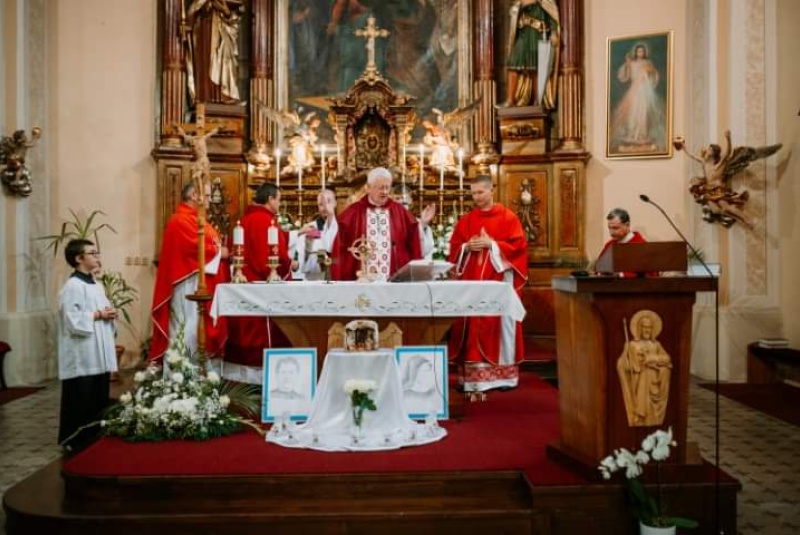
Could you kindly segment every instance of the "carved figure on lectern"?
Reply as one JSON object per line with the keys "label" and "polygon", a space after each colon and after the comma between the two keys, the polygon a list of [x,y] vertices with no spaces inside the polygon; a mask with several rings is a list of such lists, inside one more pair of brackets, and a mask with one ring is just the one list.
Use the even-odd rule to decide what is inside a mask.
{"label": "carved figure on lectern", "polygon": [[625,331],[625,346],[616,364],[623,395],[628,422],[630,427],[662,425],[668,405],[672,360],[657,339],[662,330],[663,323],[659,315],[650,310],[640,310],[634,314],[630,322],[630,340],[628,332],[628,326],[623,319],[623,327]]}

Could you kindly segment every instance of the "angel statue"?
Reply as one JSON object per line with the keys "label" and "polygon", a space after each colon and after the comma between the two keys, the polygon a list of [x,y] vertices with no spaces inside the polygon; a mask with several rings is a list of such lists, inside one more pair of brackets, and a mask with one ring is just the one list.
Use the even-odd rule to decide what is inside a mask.
{"label": "angel statue", "polygon": [[314,152],[318,138],[317,131],[322,121],[316,116],[316,112],[312,111],[301,116],[303,109],[298,107],[297,111],[279,110],[264,105],[261,101],[257,101],[258,110],[280,126],[283,132],[283,138],[288,146],[289,150],[287,165],[280,170],[280,174],[297,174],[301,168],[305,171],[314,165]]}
{"label": "angel statue", "polygon": [[674,138],[673,145],[678,150],[684,150],[689,157],[702,165],[703,177],[694,177],[690,183],[690,191],[698,204],[703,205],[703,219],[710,223],[718,222],[728,229],[737,221],[752,229],[754,225],[751,219],[744,211],[744,207],[749,199],[749,191],[734,192],[729,185],[729,180],[738,173],[745,170],[753,161],[768,157],[781,149],[782,143],[758,148],[746,147],[737,147],[732,150],[730,131],[725,131],[723,147],[713,144],[701,149],[699,155],[692,154],[685,146],[685,140],[681,137]]}
{"label": "angel statue", "polygon": [[476,113],[480,106],[482,98],[478,98],[471,103],[446,113],[433,107],[432,111],[436,116],[436,125],[429,120],[423,120],[422,125],[427,130],[422,142],[431,149],[431,155],[429,163],[432,168],[440,169],[444,166],[445,171],[454,173],[458,172],[454,155],[460,145],[452,138],[459,127]]}
{"label": "angel statue", "polygon": [[32,191],[30,170],[25,164],[27,149],[34,147],[41,136],[41,128],[33,127],[31,132],[31,136],[29,140],[24,130],[17,130],[10,136],[3,136],[0,140],[0,164],[5,166],[0,176],[3,184],[11,194],[24,197],[31,195]]}

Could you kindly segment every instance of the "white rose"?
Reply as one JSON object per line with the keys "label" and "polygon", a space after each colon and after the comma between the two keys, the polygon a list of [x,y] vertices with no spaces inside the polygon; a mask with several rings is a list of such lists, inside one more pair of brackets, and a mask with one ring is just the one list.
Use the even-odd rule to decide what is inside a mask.
{"label": "white rose", "polygon": [[171,349],[166,352],[166,359],[169,364],[175,364],[181,361],[182,357],[179,352],[173,349]]}
{"label": "white rose", "polygon": [[124,392],[120,397],[120,402],[124,405],[126,405],[130,403],[132,399],[132,394],[131,396],[130,392]]}
{"label": "white rose", "polygon": [[182,373],[173,373],[171,377],[172,381],[178,384],[179,384],[183,383],[184,379],[184,377]]}
{"label": "white rose", "polygon": [[207,375],[207,380],[212,384],[218,384],[220,381],[220,376],[215,372],[214,371],[210,371]]}
{"label": "white rose", "polygon": [[135,373],[134,378],[134,382],[138,384],[145,380],[147,376],[144,372],[140,371]]}
{"label": "white rose", "polygon": [[219,399],[219,403],[222,408],[226,408],[229,406],[230,402],[230,398],[226,395],[222,395]]}

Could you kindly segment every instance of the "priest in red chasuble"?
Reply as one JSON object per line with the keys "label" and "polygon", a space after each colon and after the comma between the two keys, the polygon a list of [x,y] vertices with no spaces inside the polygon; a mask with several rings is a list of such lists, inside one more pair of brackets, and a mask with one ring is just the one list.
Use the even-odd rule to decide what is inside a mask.
{"label": "priest in red chasuble", "polygon": [[[491,176],[479,175],[472,181],[471,190],[474,206],[473,210],[461,218],[456,225],[450,241],[450,261],[456,265],[456,272],[461,280],[494,281],[503,281],[513,285],[518,294],[527,279],[527,241],[521,224],[515,213],[499,204],[493,203],[493,189]],[[456,321],[451,330],[449,345],[450,359],[460,359],[464,366],[464,372],[461,379],[465,391],[472,392],[515,387],[518,383],[518,363],[523,357],[522,324],[506,317],[474,317]]]}
{"label": "priest in red chasuble", "polygon": [[[278,227],[277,216],[280,209],[281,195],[279,190],[274,184],[266,183],[260,186],[254,195],[253,203],[246,208],[245,214],[240,223],[244,231],[244,262],[243,273],[249,282],[266,280],[269,275],[268,258],[270,253],[269,238],[269,229],[274,223],[277,229],[279,266],[278,273],[284,280],[291,274],[292,266],[288,251],[288,234]],[[226,345],[224,373],[226,378],[248,383],[261,384],[261,372],[264,348],[292,346],[270,317],[230,317],[228,321],[229,337]]]}
{"label": "priest in red chasuble", "polygon": [[[196,190],[194,182],[183,187],[181,194],[182,201],[168,221],[164,231],[155,284],[152,312],[153,333],[149,359],[161,359],[182,323],[184,327],[184,341],[191,352],[197,350],[197,328],[198,316],[196,303],[185,298],[196,291],[198,282],[198,242],[197,209],[201,202],[208,206],[211,194],[209,185],[202,194]],[[206,223],[204,241],[205,257],[208,262],[205,268],[208,293],[213,295],[216,284],[228,280],[227,260],[228,253],[217,232],[210,224]],[[205,320],[206,334],[206,350],[209,355],[215,355],[221,351],[226,337],[225,322],[214,325],[208,313],[210,302],[206,306]]]}
{"label": "priest in red chasuble", "polygon": [[405,207],[391,199],[392,176],[390,170],[380,167],[369,172],[367,180],[367,195],[360,200],[350,205],[338,218],[339,229],[333,248],[334,263],[332,267],[333,277],[338,280],[355,280],[361,263],[347,250],[360,238],[365,237],[372,248],[369,260],[369,264],[376,280],[386,280],[410,261],[422,258],[421,241],[418,221]]}
{"label": "priest in red chasuble", "polygon": [[[619,208],[615,208],[609,212],[606,218],[610,238],[605,244],[598,257],[615,244],[620,243],[646,243],[647,241],[639,232],[630,230],[630,215],[625,209]],[[628,278],[633,278],[637,276],[635,272],[623,272],[621,277]],[[648,273],[648,275],[657,275],[657,273]]]}

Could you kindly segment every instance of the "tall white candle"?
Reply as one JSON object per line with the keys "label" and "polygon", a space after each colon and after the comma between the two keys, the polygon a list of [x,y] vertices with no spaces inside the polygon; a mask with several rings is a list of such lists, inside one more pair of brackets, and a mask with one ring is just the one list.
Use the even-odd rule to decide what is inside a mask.
{"label": "tall white candle", "polygon": [[325,158],[326,154],[326,146],[322,144],[321,151],[321,164],[322,182],[321,186],[324,191],[326,184],[326,162]]}
{"label": "tall white candle", "polygon": [[303,169],[302,165],[298,165],[298,191],[302,191],[302,183]]}
{"label": "tall white candle", "polygon": [[440,190],[444,190],[444,175],[445,167],[443,163],[440,168]]}
{"label": "tall white candle", "polygon": [[233,245],[237,246],[238,245],[244,245],[244,230],[239,221],[238,220],[233,232]]}
{"label": "tall white candle", "polygon": [[275,173],[276,175],[276,187],[280,188],[280,172],[281,168],[280,165],[281,153],[281,149],[276,147],[275,151],[276,169]]}
{"label": "tall white candle", "polygon": [[463,149],[459,148],[458,152],[459,162],[459,189],[463,191],[463,179],[464,175],[463,164]]}
{"label": "tall white candle", "polygon": [[278,228],[275,224],[273,219],[273,223],[269,226],[268,231],[267,243],[271,246],[279,244],[278,235]]}
{"label": "tall white candle", "polygon": [[406,170],[406,146],[404,143],[403,147],[402,156],[402,181],[403,185],[405,184]]}
{"label": "tall white candle", "polygon": [[424,145],[420,144],[420,167],[419,186],[422,190],[424,186]]}

